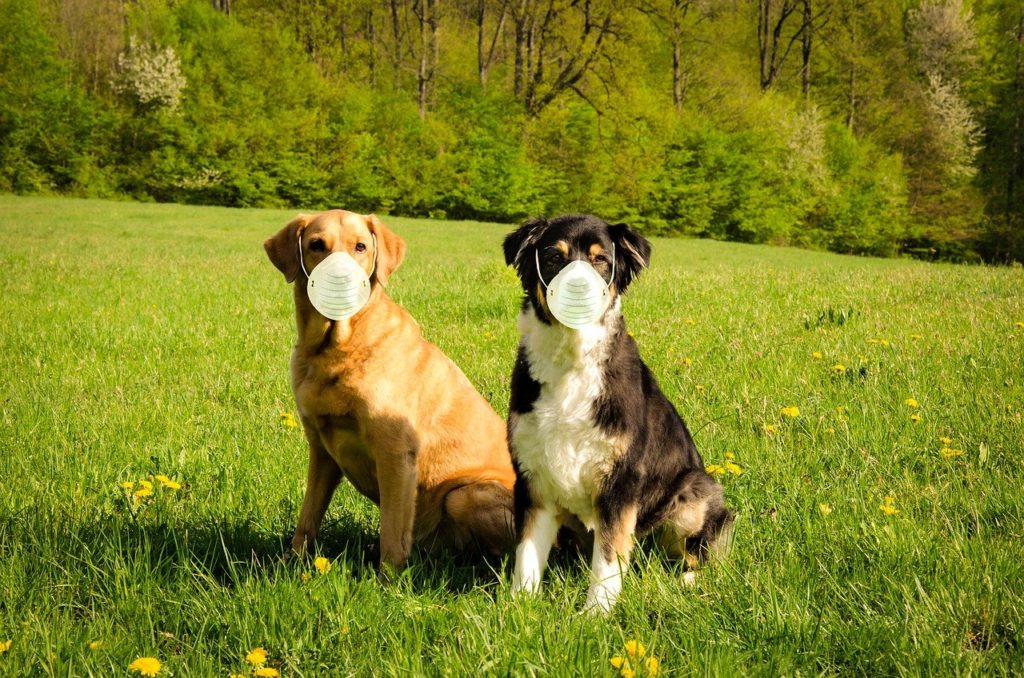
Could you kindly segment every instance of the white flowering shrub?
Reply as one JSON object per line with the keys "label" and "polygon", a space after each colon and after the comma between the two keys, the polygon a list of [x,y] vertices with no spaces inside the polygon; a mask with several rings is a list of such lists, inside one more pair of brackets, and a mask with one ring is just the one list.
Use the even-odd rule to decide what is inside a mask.
{"label": "white flowering shrub", "polygon": [[975,159],[980,149],[981,132],[971,109],[963,97],[958,86],[953,82],[948,81],[937,74],[929,73],[928,104],[933,122],[933,128],[944,156],[946,169],[949,175],[966,178],[973,177],[976,172]]}
{"label": "white flowering shrub", "polygon": [[181,70],[181,62],[172,47],[160,48],[139,42],[132,36],[127,50],[118,57],[118,72],[119,78],[115,85],[118,90],[134,99],[143,107],[175,109],[179,106],[187,81]]}

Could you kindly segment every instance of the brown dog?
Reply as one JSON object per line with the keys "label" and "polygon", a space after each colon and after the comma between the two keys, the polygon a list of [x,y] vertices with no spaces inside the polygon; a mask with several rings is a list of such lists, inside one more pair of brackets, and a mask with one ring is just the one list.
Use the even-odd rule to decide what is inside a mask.
{"label": "brown dog", "polygon": [[[300,554],[317,535],[330,500],[343,475],[365,496],[379,505],[381,563],[401,569],[414,542],[425,546],[461,549],[474,542],[495,555],[511,547],[513,515],[512,492],[514,477],[503,422],[455,364],[435,346],[423,339],[417,322],[388,296],[383,285],[403,260],[406,244],[375,217],[334,210],[313,215],[300,215],[263,244],[270,260],[294,286],[298,338],[291,359],[292,385],[310,451],[306,493],[291,547]],[[310,272],[332,252],[348,252],[370,277],[370,299],[360,311],[345,320],[332,320],[319,313],[309,301],[304,270]]]}

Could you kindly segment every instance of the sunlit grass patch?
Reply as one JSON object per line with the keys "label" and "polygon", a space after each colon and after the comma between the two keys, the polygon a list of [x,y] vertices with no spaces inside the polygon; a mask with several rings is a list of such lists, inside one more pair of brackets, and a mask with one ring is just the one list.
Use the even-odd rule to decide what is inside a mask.
{"label": "sunlit grass patch", "polygon": [[[1024,549],[1021,451],[1024,446],[1024,333],[1014,324],[1024,316],[1024,271],[865,259],[701,241],[656,240],[652,264],[623,300],[628,326],[666,393],[684,415],[707,464],[739,515],[732,553],[685,587],[684,570],[642,539],[619,606],[607,620],[576,617],[587,587],[587,555],[557,554],[540,597],[514,600],[508,593],[508,564],[414,555],[408,571],[385,588],[376,577],[377,509],[344,484],[331,505],[318,553],[284,561],[302,495],[307,454],[287,379],[294,330],[290,291],[262,253],[262,240],[292,216],[291,212],[0,197],[0,369],[0,592],[0,675],[126,675],[135,659],[159,660],[159,675],[251,675],[256,668],[292,675],[620,675],[623,667],[642,675],[652,667],[626,660],[629,641],[642,642],[660,674],[1001,674],[1022,663]],[[507,411],[508,378],[515,352],[519,288],[501,258],[502,225],[386,219],[409,242],[409,255],[388,288],[502,415]],[[256,647],[268,653],[259,668],[244,659]]]}

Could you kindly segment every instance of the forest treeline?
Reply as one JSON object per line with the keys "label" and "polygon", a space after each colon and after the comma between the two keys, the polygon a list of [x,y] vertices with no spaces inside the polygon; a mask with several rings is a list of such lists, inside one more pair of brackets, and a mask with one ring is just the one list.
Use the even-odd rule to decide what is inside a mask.
{"label": "forest treeline", "polygon": [[328,207],[455,219],[515,221],[531,215],[581,210],[632,223],[648,234],[692,236],[823,248],[841,252],[990,261],[1024,260],[1024,0],[0,0],[0,190],[237,206]]}

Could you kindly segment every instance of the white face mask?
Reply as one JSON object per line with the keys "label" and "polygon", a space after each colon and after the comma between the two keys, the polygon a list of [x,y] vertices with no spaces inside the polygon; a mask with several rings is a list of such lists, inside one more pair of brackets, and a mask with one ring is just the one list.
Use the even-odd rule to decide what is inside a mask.
{"label": "white face mask", "polygon": [[612,250],[612,268],[610,280],[606,283],[599,273],[587,261],[577,260],[569,263],[548,283],[544,282],[539,263],[539,253],[535,251],[537,270],[540,280],[547,290],[547,304],[552,314],[562,324],[574,329],[580,329],[598,320],[609,306],[611,299],[609,290],[615,275],[615,252],[613,243]]}
{"label": "white face mask", "polygon": [[[303,272],[307,277],[307,293],[310,301],[316,310],[329,319],[340,320],[353,316],[363,308],[369,299],[371,288],[369,277],[357,262],[349,254],[342,252],[333,252],[317,265],[311,273],[307,272],[303,261],[301,235],[299,241],[299,259]],[[374,260],[371,275],[375,269],[377,248],[375,236],[372,236],[374,245]]]}

